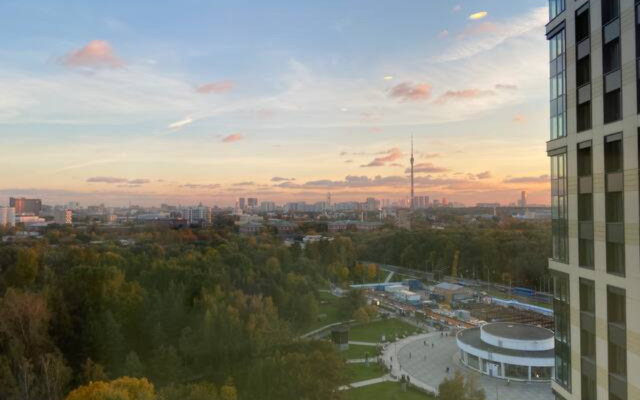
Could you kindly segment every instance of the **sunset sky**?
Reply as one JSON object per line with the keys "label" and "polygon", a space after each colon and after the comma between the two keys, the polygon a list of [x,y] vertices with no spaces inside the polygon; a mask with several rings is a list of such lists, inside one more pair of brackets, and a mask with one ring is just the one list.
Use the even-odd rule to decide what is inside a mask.
{"label": "sunset sky", "polygon": [[453,0],[195,1],[105,1],[3,0],[0,6],[0,200],[5,205],[10,195],[37,196],[50,205],[74,200],[84,204],[181,204],[232,205],[240,195],[279,202],[323,200],[329,191],[334,201],[363,200],[367,197],[398,199],[407,196],[410,137],[414,135],[416,159],[416,194],[471,204],[487,201],[513,202],[527,189],[530,202],[549,204],[545,142],[548,138],[548,52],[543,30],[548,16],[545,0]]}

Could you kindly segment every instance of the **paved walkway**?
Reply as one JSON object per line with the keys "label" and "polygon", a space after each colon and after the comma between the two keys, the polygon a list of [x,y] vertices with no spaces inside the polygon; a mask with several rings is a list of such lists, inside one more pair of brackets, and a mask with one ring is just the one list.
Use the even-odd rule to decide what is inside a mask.
{"label": "paved walkway", "polygon": [[349,344],[352,345],[358,345],[375,347],[378,346],[378,343],[369,342],[357,341],[349,341]]}
{"label": "paved walkway", "polygon": [[413,336],[388,345],[383,352],[382,358],[386,365],[391,368],[390,372],[396,379],[404,375],[409,375],[411,384],[436,394],[438,385],[446,378],[454,375],[454,371],[458,370],[466,375],[474,375],[479,385],[484,388],[487,400],[501,399],[552,400],[553,398],[549,383],[532,383],[512,382],[508,385],[506,380],[491,377],[477,373],[460,364],[458,360],[458,353],[455,336],[441,337],[439,332],[425,334]]}
{"label": "paved walkway", "polygon": [[384,376],[363,381],[356,382],[346,385],[339,387],[339,390],[349,390],[349,389],[372,385],[388,381],[395,381],[395,379],[389,374],[384,375]]}

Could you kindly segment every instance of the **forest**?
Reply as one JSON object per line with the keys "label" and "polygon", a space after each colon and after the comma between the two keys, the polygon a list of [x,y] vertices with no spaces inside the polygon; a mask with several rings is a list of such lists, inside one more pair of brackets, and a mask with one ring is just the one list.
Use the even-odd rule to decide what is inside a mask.
{"label": "forest", "polygon": [[356,234],[352,236],[359,260],[363,260],[396,265],[429,272],[437,271],[444,275],[451,275],[454,255],[458,252],[457,276],[472,279],[480,279],[507,284],[534,288],[547,272],[547,265],[551,252],[551,233],[549,223],[537,221],[532,222],[508,219],[499,223],[487,222],[481,225],[461,224],[443,229],[431,229],[427,228],[411,230],[388,229],[364,234]]}
{"label": "forest", "polygon": [[[339,399],[342,394],[334,389],[347,382],[344,361],[329,342],[297,339],[318,320],[319,291],[328,287],[330,282],[338,285],[380,278],[378,268],[357,262],[362,259],[392,263],[420,269],[448,266],[455,249],[460,251],[460,274],[470,274],[476,267],[489,265],[518,279],[531,280],[544,273],[548,234],[540,226],[514,225],[489,229],[421,230],[411,232],[389,228],[375,233],[349,233],[302,247],[298,244],[288,246],[272,232],[253,237],[240,236],[228,227],[174,230],[170,229],[130,227],[117,231],[50,227],[39,240],[0,244],[0,399],[90,399],[91,390],[113,391],[115,399],[126,399],[126,391],[153,391],[151,399],[176,400],[233,399]],[[364,297],[348,296],[341,311],[346,319],[365,313]]]}

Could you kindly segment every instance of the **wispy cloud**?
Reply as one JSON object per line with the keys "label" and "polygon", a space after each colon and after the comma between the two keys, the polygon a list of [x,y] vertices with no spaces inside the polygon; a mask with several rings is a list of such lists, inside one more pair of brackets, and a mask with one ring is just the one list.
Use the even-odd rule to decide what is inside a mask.
{"label": "wispy cloud", "polygon": [[187,183],[180,186],[189,189],[209,189],[207,190],[216,189],[220,187],[220,185],[218,184],[197,184]]}
{"label": "wispy cloud", "polygon": [[389,96],[393,98],[398,98],[404,101],[420,101],[428,99],[431,95],[432,88],[430,84],[425,83],[421,83],[415,84],[411,82],[404,82],[396,85],[389,91]]}
{"label": "wispy cloud", "polygon": [[113,48],[107,41],[99,40],[93,40],[85,46],[66,55],[62,60],[64,65],[71,67],[83,67],[98,68],[102,67],[115,68],[123,67],[124,63],[116,54]]}
{"label": "wispy cloud", "polygon": [[131,185],[140,186],[148,183],[151,181],[148,179],[140,179],[142,178],[128,180],[130,179],[116,177],[104,176],[98,176],[94,177],[86,178],[86,182],[91,183],[119,184]]}
{"label": "wispy cloud", "polygon": [[180,129],[194,122],[194,121],[191,117],[187,117],[183,119],[172,123],[168,125],[169,130],[170,129],[176,129],[174,130]]}
{"label": "wispy cloud", "polygon": [[525,115],[521,114],[518,114],[513,117],[513,122],[518,123],[523,123],[527,122],[527,119]]}
{"label": "wispy cloud", "polygon": [[380,154],[384,154],[383,156],[374,158],[370,163],[360,166],[363,167],[378,167],[385,166],[389,162],[393,162],[403,157],[403,152],[398,148],[394,148],[378,153]]}
{"label": "wispy cloud", "polygon": [[469,15],[469,19],[472,20],[479,20],[484,18],[488,16],[488,12],[484,11],[480,11]]}
{"label": "wispy cloud", "polygon": [[508,184],[515,183],[545,183],[549,182],[549,176],[545,174],[546,175],[534,176],[528,176],[516,177],[508,178],[504,180],[504,183],[510,183]]}
{"label": "wispy cloud", "polygon": [[226,80],[228,81],[211,82],[197,87],[195,91],[202,94],[223,93],[232,90],[234,87],[234,82]]}
{"label": "wispy cloud", "polygon": [[484,171],[482,172],[477,174],[474,176],[478,179],[488,179],[492,177],[492,173],[489,171]]}
{"label": "wispy cloud", "polygon": [[278,182],[293,181],[296,179],[294,178],[288,178],[276,176],[274,177],[272,177],[271,180],[273,182]]}
{"label": "wispy cloud", "polygon": [[[431,163],[419,163],[415,165],[414,166],[414,172],[417,173],[439,173],[448,171],[448,169],[443,167],[439,167],[434,165]],[[410,173],[412,169],[408,168],[405,171],[405,173]]]}
{"label": "wispy cloud", "polygon": [[244,137],[242,134],[238,133],[234,133],[227,136],[222,139],[222,142],[227,143],[231,143],[239,141],[244,139]]}
{"label": "wispy cloud", "polygon": [[441,156],[441,154],[439,153],[419,153],[419,157],[422,158],[426,159],[437,158]]}
{"label": "wispy cloud", "polygon": [[255,182],[251,181],[245,181],[241,182],[234,183],[230,186],[240,187],[245,186],[252,186],[256,184]]}
{"label": "wispy cloud", "polygon": [[441,95],[436,102],[438,104],[444,104],[451,100],[466,100],[475,99],[483,97],[492,96],[496,93],[490,90],[470,89],[460,90],[448,91]]}

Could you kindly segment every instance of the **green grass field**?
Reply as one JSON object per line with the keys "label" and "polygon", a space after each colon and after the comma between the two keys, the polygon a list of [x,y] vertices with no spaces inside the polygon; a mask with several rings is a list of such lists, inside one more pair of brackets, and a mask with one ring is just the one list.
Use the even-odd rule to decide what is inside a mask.
{"label": "green grass field", "polygon": [[358,382],[383,376],[388,372],[385,368],[377,363],[369,363],[369,367],[364,363],[359,363],[357,364],[348,364],[349,375],[350,377],[350,382]]}
{"label": "green grass field", "polygon": [[350,329],[349,338],[350,341],[360,341],[376,343],[380,341],[382,335],[385,335],[385,340],[388,341],[392,340],[396,335],[411,334],[419,330],[418,328],[401,321],[394,318],[391,318],[362,325],[354,326]]}
{"label": "green grass field", "polygon": [[348,350],[340,352],[341,356],[347,360],[352,359],[364,359],[367,352],[371,360],[381,353],[377,347],[370,346],[356,345],[350,344]]}
{"label": "green grass field", "polygon": [[434,400],[435,398],[416,390],[408,389],[406,393],[402,391],[400,383],[390,382],[386,382],[382,383],[349,390],[345,392],[345,399],[348,400]]}
{"label": "green grass field", "polygon": [[319,295],[320,300],[319,309],[319,315],[324,314],[324,317],[303,329],[301,333],[306,333],[330,324],[344,321],[350,319],[343,316],[340,305],[342,299],[333,295],[333,294],[325,292],[320,292]]}

